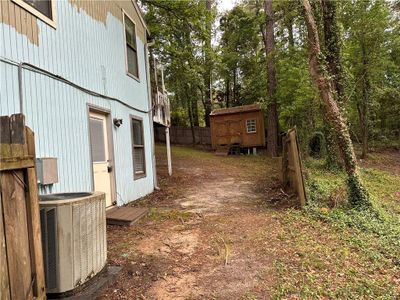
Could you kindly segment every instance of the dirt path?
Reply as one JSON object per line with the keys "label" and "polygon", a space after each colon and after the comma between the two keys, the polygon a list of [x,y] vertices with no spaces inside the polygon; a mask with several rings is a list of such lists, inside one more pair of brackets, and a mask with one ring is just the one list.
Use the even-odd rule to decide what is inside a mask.
{"label": "dirt path", "polygon": [[145,198],[135,205],[152,207],[151,215],[130,228],[108,227],[109,253],[110,263],[125,266],[115,286],[105,291],[103,298],[114,299],[264,299],[269,297],[275,274],[273,262],[279,248],[279,233],[280,223],[273,213],[274,209],[273,200],[283,197],[277,185],[275,161],[259,157],[218,157],[205,152],[174,148],[174,175],[170,179],[166,175],[166,169],[163,152],[159,152],[159,181],[162,189]]}

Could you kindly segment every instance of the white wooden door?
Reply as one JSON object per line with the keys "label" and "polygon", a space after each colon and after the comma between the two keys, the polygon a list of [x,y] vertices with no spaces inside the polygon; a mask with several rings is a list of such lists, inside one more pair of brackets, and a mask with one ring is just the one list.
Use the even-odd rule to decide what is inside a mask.
{"label": "white wooden door", "polygon": [[90,113],[90,136],[92,159],[93,168],[94,186],[94,190],[104,192],[106,195],[106,207],[112,206],[111,185],[111,172],[110,159],[108,135],[107,126],[107,115],[91,112]]}

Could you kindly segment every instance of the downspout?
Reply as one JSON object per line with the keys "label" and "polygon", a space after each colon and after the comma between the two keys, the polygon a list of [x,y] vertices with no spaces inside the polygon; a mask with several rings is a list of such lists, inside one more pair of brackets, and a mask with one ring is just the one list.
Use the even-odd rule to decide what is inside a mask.
{"label": "downspout", "polygon": [[20,113],[23,114],[24,108],[23,90],[23,80],[22,75],[23,67],[24,63],[22,62],[18,64],[18,81],[19,95],[19,99]]}
{"label": "downspout", "polygon": [[[151,110],[149,114],[149,123],[151,136],[152,150],[152,157],[153,177],[153,181],[154,189],[158,190],[159,189],[158,185],[157,174],[156,164],[155,151],[155,142],[154,131],[153,114],[153,110]],[[147,88],[149,103],[149,107],[153,108],[152,102],[151,85],[150,75],[149,62],[149,48],[153,46],[154,46],[154,40],[150,41],[152,42],[148,42],[145,46],[146,64],[147,87]]]}

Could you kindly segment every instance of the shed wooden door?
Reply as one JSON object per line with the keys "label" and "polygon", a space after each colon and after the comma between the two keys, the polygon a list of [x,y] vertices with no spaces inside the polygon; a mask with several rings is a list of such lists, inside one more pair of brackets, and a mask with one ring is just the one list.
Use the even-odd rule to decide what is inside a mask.
{"label": "shed wooden door", "polygon": [[90,133],[91,151],[93,170],[94,186],[94,190],[106,193],[106,207],[112,206],[111,183],[111,172],[109,144],[108,129],[107,115],[93,112],[90,112]]}
{"label": "shed wooden door", "polygon": [[241,144],[242,140],[241,139],[241,130],[240,121],[238,120],[233,120],[229,122],[229,130],[230,140],[230,144]]}

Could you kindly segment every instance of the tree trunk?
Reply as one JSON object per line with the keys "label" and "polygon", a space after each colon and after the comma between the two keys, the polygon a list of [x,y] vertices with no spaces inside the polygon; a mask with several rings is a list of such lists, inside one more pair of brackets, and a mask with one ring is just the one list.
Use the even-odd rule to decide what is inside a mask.
{"label": "tree trunk", "polygon": [[340,151],[344,160],[345,168],[348,176],[349,202],[354,206],[370,206],[371,204],[368,193],[363,185],[360,177],[352,143],[347,125],[334,98],[334,93],[331,82],[323,72],[323,65],[321,64],[322,56],[317,28],[312,12],[309,0],[303,0],[304,11],[304,15],[308,33],[309,49],[309,61],[310,73],[313,80],[320,93],[321,98],[326,107],[327,116],[333,125],[335,129]]}
{"label": "tree trunk", "polygon": [[363,72],[362,77],[363,75],[362,86],[362,96],[361,103],[357,105],[359,116],[361,132],[362,146],[362,151],[361,158],[363,159],[367,158],[368,148],[368,118],[370,86],[369,76],[368,71],[368,61],[365,46],[363,40],[361,45],[362,51],[362,63],[363,69],[362,67]]}
{"label": "tree trunk", "polygon": [[197,97],[197,93],[193,93],[193,98],[191,99],[191,103],[192,109],[191,107],[193,119],[193,125],[198,127],[199,125],[199,117],[198,108]]}
{"label": "tree trunk", "polygon": [[236,104],[237,99],[236,98],[236,80],[237,82],[236,73],[236,67],[233,72],[233,92],[232,90],[233,94],[232,92],[233,98],[233,106],[237,105]]}
{"label": "tree trunk", "polygon": [[194,126],[193,109],[192,102],[194,102],[189,99],[191,99],[190,96],[188,92],[189,89],[186,89],[185,93],[187,101],[188,112],[189,120],[192,135],[192,139],[193,147],[196,143],[195,132]]}
{"label": "tree trunk", "polygon": [[[324,53],[326,58],[328,70],[330,76],[336,93],[336,99],[339,105],[344,102],[344,90],[342,82],[342,68],[340,54],[339,29],[337,25],[336,14],[336,4],[335,0],[321,0],[322,10],[322,17],[324,32]],[[326,111],[323,110],[324,132],[326,143],[327,156],[326,159],[326,167],[329,169],[335,169],[341,166],[341,159],[333,127],[331,123],[326,117]]]}
{"label": "tree trunk", "polygon": [[[205,54],[205,63],[206,67],[205,76],[205,108],[204,106],[205,113],[205,117],[204,115],[206,127],[210,127],[210,115],[212,110],[211,79],[212,69],[211,65],[212,63],[210,55],[211,47],[212,47],[211,42],[211,30],[212,32],[211,17],[209,22],[206,24],[207,30],[207,34]],[[207,12],[211,15],[212,0],[206,0],[205,5],[206,3],[206,8]]]}
{"label": "tree trunk", "polygon": [[340,48],[339,29],[337,25],[336,14],[336,0],[322,0],[323,19],[324,27],[325,57],[326,55],[327,66],[330,74],[333,80],[333,82],[337,95],[337,99],[340,104],[344,102],[343,72],[340,55]]}
{"label": "tree trunk", "polygon": [[286,26],[288,30],[288,44],[289,52],[292,53],[293,53],[294,47],[294,43],[293,26],[293,19],[291,19],[287,21],[287,25]]}
{"label": "tree trunk", "polygon": [[271,157],[276,157],[278,154],[278,116],[276,96],[276,91],[277,83],[276,78],[275,61],[274,52],[275,48],[274,33],[274,15],[272,3],[272,0],[265,0],[264,5],[265,14],[266,22],[266,29],[265,34],[263,34],[264,39],[265,49],[267,59],[268,87],[268,93],[269,103],[267,108],[268,110],[267,143],[267,154]]}
{"label": "tree trunk", "polygon": [[228,80],[230,79],[226,80],[226,106],[227,108],[230,107],[230,80]]}

